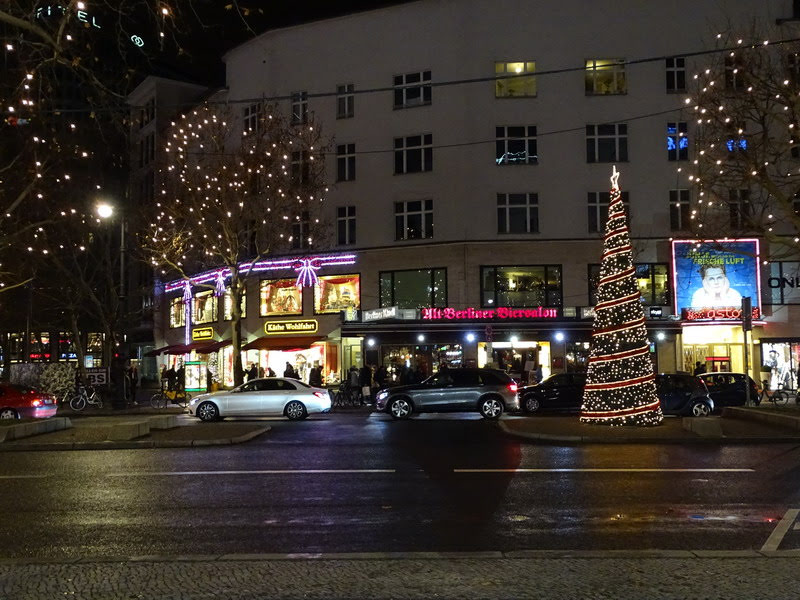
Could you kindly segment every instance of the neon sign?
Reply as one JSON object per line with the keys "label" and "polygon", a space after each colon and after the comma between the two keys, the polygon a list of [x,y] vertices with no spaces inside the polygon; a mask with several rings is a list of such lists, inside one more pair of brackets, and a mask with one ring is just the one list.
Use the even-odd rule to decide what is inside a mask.
{"label": "neon sign", "polygon": [[541,307],[520,309],[503,307],[492,309],[479,309],[469,308],[465,309],[445,308],[425,308],[421,310],[423,320],[478,320],[501,319],[553,319],[558,318],[558,308],[545,308]]}
{"label": "neon sign", "polygon": [[[305,265],[312,265],[307,270],[314,271],[319,267],[328,266],[351,265],[356,263],[356,254],[333,254],[308,257],[299,257],[286,259],[255,261],[246,261],[239,264],[240,275],[247,275],[275,271],[294,269],[299,271]],[[220,273],[225,280],[231,275],[230,268],[224,267],[204,272],[191,277],[188,281],[194,286],[217,281]],[[171,292],[183,288],[185,279],[178,279],[166,283],[164,292]]]}
{"label": "neon sign", "polygon": [[[36,9],[35,18],[40,19],[53,16],[58,13],[62,16],[66,14],[67,10],[64,6],[58,5],[50,5],[42,7]],[[77,20],[99,29],[101,26],[96,21],[95,17],[90,15],[85,10],[77,10],[75,13]]]}
{"label": "neon sign", "polygon": [[[683,318],[688,321],[707,320],[742,320],[742,312],[741,308],[729,307],[724,308],[709,308],[687,309],[683,309]],[[759,307],[752,307],[752,320],[760,319],[761,315]]]}

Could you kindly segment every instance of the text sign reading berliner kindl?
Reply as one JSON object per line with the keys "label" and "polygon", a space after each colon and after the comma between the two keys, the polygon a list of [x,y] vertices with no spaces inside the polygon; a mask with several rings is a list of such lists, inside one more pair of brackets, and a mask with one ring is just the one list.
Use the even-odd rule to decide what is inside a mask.
{"label": "text sign reading berliner kindl", "polygon": [[318,324],[317,320],[294,320],[290,321],[266,321],[264,327],[265,333],[270,334],[303,333],[315,333],[318,329]]}
{"label": "text sign reading berliner kindl", "polygon": [[506,319],[553,319],[558,318],[558,309],[541,307],[520,309],[503,307],[492,309],[478,309],[472,308],[458,309],[447,307],[449,308],[425,308],[421,310],[423,320],[483,320]]}

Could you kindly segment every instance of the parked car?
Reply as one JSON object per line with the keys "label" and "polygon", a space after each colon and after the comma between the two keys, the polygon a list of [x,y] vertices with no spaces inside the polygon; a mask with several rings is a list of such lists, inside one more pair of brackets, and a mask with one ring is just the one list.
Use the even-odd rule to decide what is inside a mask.
{"label": "parked car", "polygon": [[705,384],[711,397],[714,401],[716,410],[726,406],[742,406],[746,404],[746,385],[750,385],[750,398],[757,406],[760,402],[759,389],[754,380],[744,373],[716,372],[700,374],[699,377]]}
{"label": "parked car", "polygon": [[[519,393],[523,410],[527,413],[548,411],[575,412],[580,411],[583,400],[583,392],[586,381],[586,373],[560,373],[551,376],[539,384],[521,388]],[[656,374],[656,388],[664,414],[695,416],[706,416],[714,410],[714,403],[702,381],[697,377],[687,374]]]}
{"label": "parked car", "polygon": [[386,412],[396,419],[406,419],[414,413],[431,412],[479,412],[485,419],[497,419],[505,411],[519,411],[518,386],[504,371],[493,369],[463,368],[441,371],[417,384],[394,387],[380,391],[376,397],[376,410]]}
{"label": "parked car", "polygon": [[58,408],[58,402],[54,395],[21,385],[3,383],[5,384],[0,384],[0,419],[47,418],[55,415]]}
{"label": "parked car", "polygon": [[331,399],[327,390],[310,386],[301,381],[288,378],[262,378],[249,381],[233,389],[198,395],[189,402],[188,409],[191,415],[196,416],[203,421],[214,421],[227,417],[252,416],[285,416],[291,420],[305,419],[309,414],[329,412],[331,405]]}

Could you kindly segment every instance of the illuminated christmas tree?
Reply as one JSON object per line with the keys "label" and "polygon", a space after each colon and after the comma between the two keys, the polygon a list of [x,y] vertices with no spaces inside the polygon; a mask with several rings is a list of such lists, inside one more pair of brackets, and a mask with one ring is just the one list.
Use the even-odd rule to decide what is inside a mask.
{"label": "illuminated christmas tree", "polygon": [[626,214],[618,184],[619,174],[614,167],[611,179],[612,186],[604,237],[604,244],[587,377],[581,416],[583,422],[611,425],[628,425],[649,426],[659,424],[663,417],[655,385],[655,378],[638,286],[632,261],[632,252]]}

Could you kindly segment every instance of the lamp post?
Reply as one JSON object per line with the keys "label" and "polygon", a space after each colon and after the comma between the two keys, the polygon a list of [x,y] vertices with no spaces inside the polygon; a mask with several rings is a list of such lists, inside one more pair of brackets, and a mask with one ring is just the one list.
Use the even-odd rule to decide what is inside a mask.
{"label": "lamp post", "polygon": [[[126,342],[125,335],[124,319],[126,292],[125,277],[126,245],[125,241],[126,225],[124,214],[120,211],[119,221],[120,225],[120,235],[119,258],[120,263],[119,282],[117,297],[117,321],[123,344]],[[118,383],[122,396],[118,401],[123,408],[127,395],[124,364],[114,358],[114,347],[115,340],[111,339],[108,346],[110,350],[107,367],[112,381]],[[114,206],[107,202],[101,201],[96,206],[96,213],[99,219],[106,220],[113,218],[115,210]]]}
{"label": "lamp post", "polygon": [[[126,247],[125,239],[126,235],[126,222],[123,215],[120,219],[120,248],[119,246],[120,262],[119,297],[121,304],[125,298],[125,269]],[[98,217],[105,220],[113,217],[115,211],[114,206],[106,202],[101,202],[96,205],[96,210]]]}

